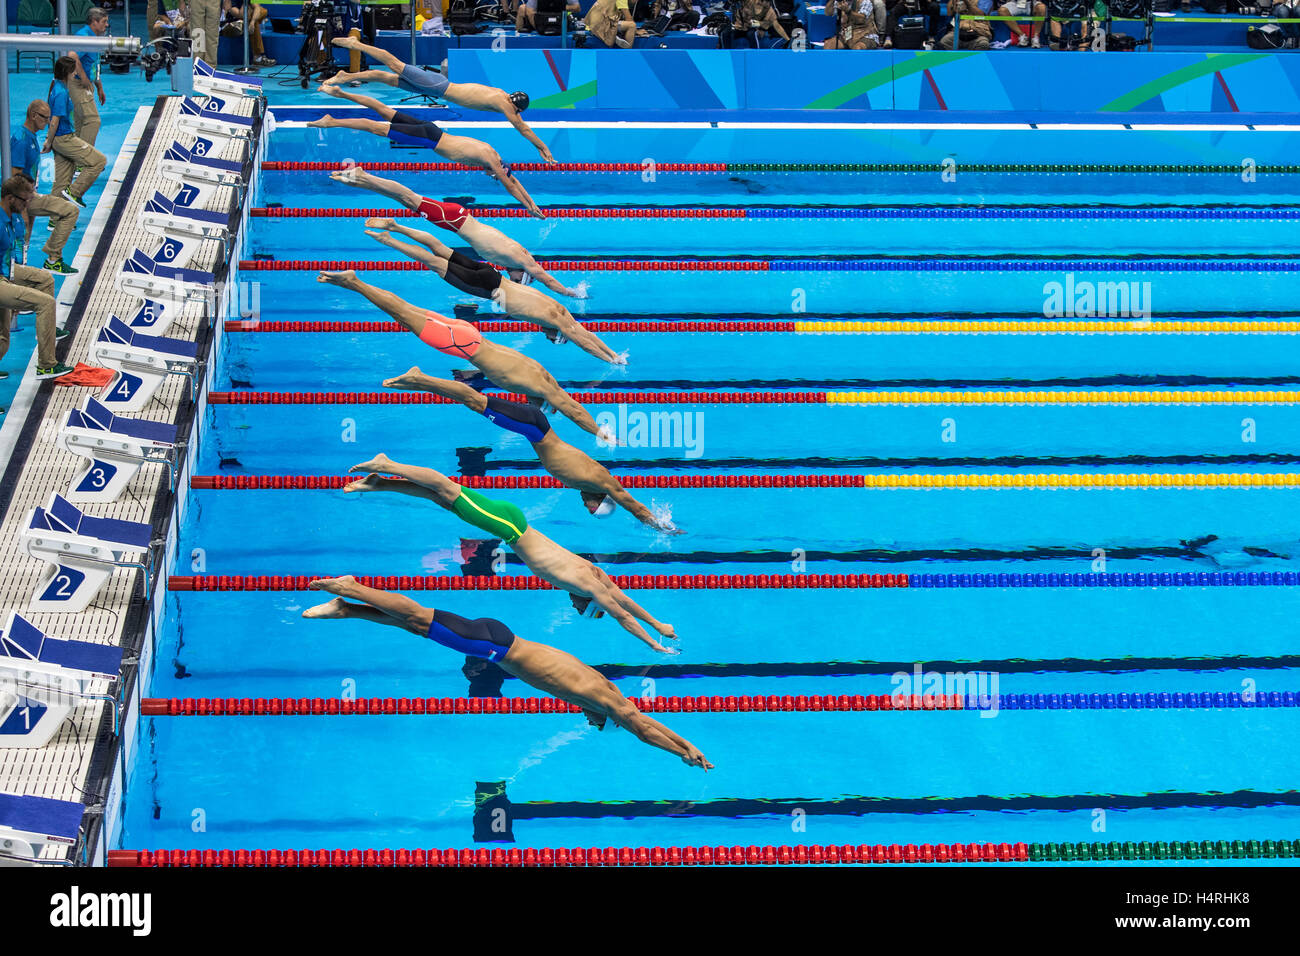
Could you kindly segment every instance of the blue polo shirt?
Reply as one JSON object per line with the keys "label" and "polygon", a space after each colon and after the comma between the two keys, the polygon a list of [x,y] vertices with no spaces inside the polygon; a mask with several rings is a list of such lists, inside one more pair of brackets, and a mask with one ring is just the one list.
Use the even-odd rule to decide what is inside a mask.
{"label": "blue polo shirt", "polygon": [[34,180],[37,180],[41,155],[41,148],[34,133],[25,126],[18,126],[11,138],[11,166],[24,172]]}
{"label": "blue polo shirt", "polygon": [[[94,82],[99,80],[99,54],[92,52],[80,52],[79,58],[87,78]],[[93,37],[97,36],[88,24],[75,32],[77,36]]]}
{"label": "blue polo shirt", "polygon": [[0,210],[0,274],[7,279],[11,277],[11,265],[12,261],[22,262],[21,256],[23,244],[26,234],[26,225],[22,215],[16,213],[11,216],[5,216]]}
{"label": "blue polo shirt", "polygon": [[59,120],[56,136],[61,136],[75,133],[75,129],[72,119],[73,110],[68,91],[65,85],[56,81],[47,100],[51,113],[51,122],[56,116]]}

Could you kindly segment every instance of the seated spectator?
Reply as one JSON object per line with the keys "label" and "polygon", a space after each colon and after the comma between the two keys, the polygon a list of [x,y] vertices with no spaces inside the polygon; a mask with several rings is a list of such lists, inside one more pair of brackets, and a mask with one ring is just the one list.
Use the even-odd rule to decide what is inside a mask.
{"label": "seated spectator", "polygon": [[769,0],[744,0],[736,10],[732,24],[733,30],[745,36],[751,48],[759,48],[762,40],[767,38],[770,33],[775,32],[787,45],[791,39],[781,25],[775,8]]}
{"label": "seated spectator", "polygon": [[[270,67],[276,65],[276,61],[265,56],[261,27],[268,15],[266,8],[254,2],[251,9],[249,24],[249,49],[252,65],[259,67]],[[243,33],[243,7],[234,4],[231,0],[222,0],[223,24],[220,35],[230,37],[241,37]]]}
{"label": "seated spectator", "polygon": [[649,35],[661,36],[668,32],[692,30],[699,26],[701,16],[699,11],[691,0],[654,0],[651,19],[646,24],[645,32]]}
{"label": "seated spectator", "polygon": [[940,4],[935,0],[895,0],[889,5],[887,16],[882,22],[879,18],[881,5],[877,5],[877,23],[885,22],[883,48],[913,49],[932,48],[933,44],[931,37],[942,29],[947,21],[943,19]]}
{"label": "seated spectator", "polygon": [[1091,21],[1087,18],[1091,8],[1082,0],[1049,0],[1048,7],[1051,46],[1061,49],[1069,45],[1071,39],[1075,34],[1074,24],[1079,21],[1081,30],[1076,48],[1081,51],[1090,49],[1091,45],[1090,31]]}
{"label": "seated spectator", "polygon": [[[538,0],[518,0],[516,15],[516,31],[520,33],[537,30],[535,18],[538,6]],[[576,17],[581,15],[580,6],[578,0],[566,0],[564,6],[567,13]],[[558,13],[559,3],[552,4]]]}
{"label": "seated spectator", "polygon": [[150,40],[154,40],[170,31],[174,31],[174,35],[181,35],[187,30],[190,17],[190,12],[186,0],[161,0],[161,8],[155,21],[150,26],[149,32]]}
{"label": "seated spectator", "polygon": [[[950,14],[956,9],[960,14],[960,35],[958,42],[960,49],[982,51],[990,49],[992,32],[989,22],[985,20],[967,19],[983,16],[977,0],[949,0],[949,10]],[[947,50],[954,49],[954,34],[951,30],[938,41],[938,47]]]}
{"label": "seated spectator", "polygon": [[837,22],[837,34],[825,40],[824,49],[845,49],[860,50],[877,49],[881,44],[872,0],[830,0],[826,6],[826,14],[835,17]]}
{"label": "seated spectator", "polygon": [[608,47],[631,48],[638,28],[630,13],[628,0],[597,0],[587,12],[584,22],[586,29]]}
{"label": "seated spectator", "polygon": [[[997,14],[1006,17],[1026,17],[1030,16],[1047,17],[1047,5],[1040,0],[1009,0],[997,8]],[[1013,46],[1038,48],[1041,46],[1039,34],[1042,28],[1041,21],[1031,37],[1026,35],[1017,20],[1007,20],[1006,24],[1012,34],[1008,40],[998,42],[993,45],[996,50]]]}

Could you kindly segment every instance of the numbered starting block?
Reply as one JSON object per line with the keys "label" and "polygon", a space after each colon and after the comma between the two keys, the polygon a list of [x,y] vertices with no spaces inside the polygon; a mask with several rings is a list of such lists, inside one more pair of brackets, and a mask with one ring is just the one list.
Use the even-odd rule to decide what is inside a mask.
{"label": "numbered starting block", "polygon": [[204,61],[196,58],[194,62],[193,75],[193,86],[196,91],[204,94],[223,93],[240,96],[261,97],[263,84],[262,79],[216,70]]}
{"label": "numbered starting block", "polygon": [[155,551],[151,525],[144,523],[86,516],[77,507],[57,493],[52,493],[47,508],[36,507],[28,514],[21,536],[22,545],[27,554],[50,565],[37,587],[29,608],[34,611],[79,612],[86,608],[116,568],[136,568],[145,572],[146,599],[152,595]]}
{"label": "numbered starting block", "polygon": [[247,180],[244,164],[231,160],[209,158],[197,149],[184,147],[175,142],[167,151],[159,166],[161,176],[175,181],[202,186],[224,186],[241,188]]}
{"label": "numbered starting block", "polygon": [[174,374],[186,375],[190,380],[192,398],[197,396],[199,363],[196,343],[185,340],[145,334],[133,330],[116,316],[110,316],[91,349],[91,361],[115,371],[115,375],[97,398],[113,412],[139,412],[151,400],[166,376]]}
{"label": "numbered starting block", "polygon": [[216,240],[223,243],[227,240],[229,217],[225,213],[178,205],[159,192],[155,192],[154,197],[148,201],[140,217],[141,224],[147,231],[163,237],[181,237]]}
{"label": "numbered starting block", "polygon": [[181,104],[181,114],[177,120],[179,128],[196,136],[204,134],[224,139],[247,141],[251,138],[254,126],[253,117],[224,112],[217,108],[203,104],[190,97],[185,97]]}
{"label": "numbered starting block", "polygon": [[0,791],[0,867],[23,867],[40,865],[41,856],[48,844],[63,844],[71,847],[77,844],[85,805],[78,801],[66,801],[37,796],[23,795]]}
{"label": "numbered starting block", "polygon": [[124,263],[117,277],[117,286],[122,292],[146,299],[154,299],[177,303],[198,299],[205,300],[212,295],[215,276],[210,272],[186,268],[168,261],[168,257],[180,255],[182,251],[178,241],[164,242],[162,246],[152,257],[136,248]]}
{"label": "numbered starting block", "polygon": [[11,612],[0,640],[0,693],[8,696],[0,702],[0,747],[38,748],[43,746],[53,737],[68,714],[92,693],[92,682],[117,680],[121,671],[122,648],[113,646],[48,636],[15,612]]}
{"label": "numbered starting block", "polygon": [[146,462],[167,466],[170,490],[174,490],[177,465],[177,427],[171,424],[116,416],[108,407],[95,399],[87,397],[81,410],[71,410],[57,437],[57,443],[66,451],[85,459],[87,463],[72,480],[67,499],[75,503],[116,501]]}

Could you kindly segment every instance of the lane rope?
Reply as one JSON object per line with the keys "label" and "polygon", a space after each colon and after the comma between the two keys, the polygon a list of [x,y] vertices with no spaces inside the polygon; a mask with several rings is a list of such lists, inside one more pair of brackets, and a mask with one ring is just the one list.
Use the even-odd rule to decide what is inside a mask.
{"label": "lane rope", "polygon": [[579,867],[867,864],[992,863],[1261,859],[1289,859],[1300,857],[1300,839],[1229,841],[1125,841],[1063,843],[933,844],[710,846],[567,848],[382,849],[286,850],[272,849],[108,850],[108,867]]}
{"label": "lane rope", "polygon": [[[655,163],[654,173],[707,173],[752,172],[800,173],[815,172],[848,173],[868,173],[891,172],[933,174],[947,170],[943,163],[839,163]],[[1016,164],[987,163],[983,164],[960,164],[962,172],[1041,173],[1159,174],[1164,173],[1230,175],[1239,178],[1243,170],[1240,164]],[[511,170],[534,173],[627,173],[640,175],[648,170],[644,162],[594,163],[561,163],[523,162],[510,164]],[[368,162],[361,165],[368,170],[419,172],[444,172],[459,171],[481,173],[481,168],[457,163],[423,162]],[[350,167],[354,163],[295,161],[268,161],[261,164],[263,170],[281,172],[314,172],[340,170]],[[1257,174],[1300,174],[1300,166],[1285,164],[1264,164],[1254,167]]]}
{"label": "lane rope", "polygon": [[[987,572],[899,574],[789,574],[611,575],[612,580],[622,589],[675,590],[774,589],[890,589],[1101,588],[1300,587],[1300,573],[1293,571],[1167,571],[1163,572]],[[527,575],[391,576],[356,576],[361,585],[388,591],[497,591],[552,590],[551,584],[538,577]],[[170,591],[236,592],[307,591],[310,582],[327,576],[317,575],[219,575],[169,576],[167,584]]]}
{"label": "lane rope", "polygon": [[[914,695],[892,694],[868,695],[737,695],[663,696],[628,699],[644,713],[685,713],[942,711],[1159,710],[1261,708],[1296,708],[1296,691],[1251,693],[1193,692],[1079,693],[971,695]],[[582,714],[582,707],[549,697],[479,698],[205,698],[142,698],[140,714],[144,716],[268,716],[550,714]]]}
{"label": "lane rope", "polygon": [[[624,487],[646,489],[788,488],[973,489],[1164,489],[1255,488],[1300,487],[1300,473],[1138,473],[1028,474],[878,474],[688,475],[623,475],[618,479]],[[345,476],[323,475],[206,475],[190,477],[190,489],[223,491],[306,490],[338,490],[361,477],[355,474]],[[468,488],[490,490],[531,489],[558,489],[568,487],[552,476],[448,476],[454,481]]]}

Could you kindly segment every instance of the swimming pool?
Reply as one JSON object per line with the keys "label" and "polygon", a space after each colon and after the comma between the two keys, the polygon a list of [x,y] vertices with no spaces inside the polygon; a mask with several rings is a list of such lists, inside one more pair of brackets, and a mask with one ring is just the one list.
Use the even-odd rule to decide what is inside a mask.
{"label": "swimming pool", "polygon": [[[551,424],[687,533],[669,537],[621,515],[593,521],[575,494],[533,480],[544,476],[525,441],[460,408],[385,397],[380,382],[415,365],[442,377],[455,366],[350,293],[315,283],[317,268],[360,267],[362,277],[445,314],[466,298],[428,273],[393,270],[394,255],[363,235],[354,211],[393,205],[296,165],[339,157],[418,164],[429,156],[289,127],[272,136],[239,264],[257,318],[229,319],[216,357],[149,696],[161,698],[272,699],[449,700],[450,714],[146,717],[118,846],[195,849],[316,847],[501,848],[1026,844],[1034,860],[1059,859],[1061,844],[1133,844],[1115,860],[1188,855],[1187,841],[1224,841],[1223,858],[1265,855],[1249,841],[1296,839],[1297,661],[1289,636],[1300,604],[1292,516],[1300,499],[1292,230],[1299,209],[1292,175],[997,171],[963,174],[833,170],[667,170],[673,162],[766,162],[767,133],[692,131],[642,176],[643,133],[603,131],[600,155],[633,160],[634,172],[519,172],[538,204],[566,210],[544,224],[503,214],[504,195],[480,175],[412,169],[385,173],[434,198],[473,197],[485,219],[521,241],[565,282],[588,280],[592,297],[565,303],[629,361],[615,368],[481,310],[485,334],[542,362],[564,386],[636,439],[607,449],[557,415]],[[663,698],[664,720],[717,764],[705,775],[615,729],[598,733],[574,713],[501,713],[478,698],[537,696],[517,681],[464,676],[462,657],[396,630],[299,618],[317,599],[292,578],[349,573],[386,577],[424,604],[505,621],[521,636],[558,645],[603,670],[630,697]],[[555,591],[502,587],[526,569],[452,514],[422,502],[345,495],[332,479],[379,452],[497,487],[544,533],[625,579],[648,610],[678,627],[681,655],[657,656],[610,620],[586,621]],[[1051,295],[1114,282],[1137,283],[1126,313],[1048,309]],[[846,141],[826,132],[827,153],[840,160]]]}

